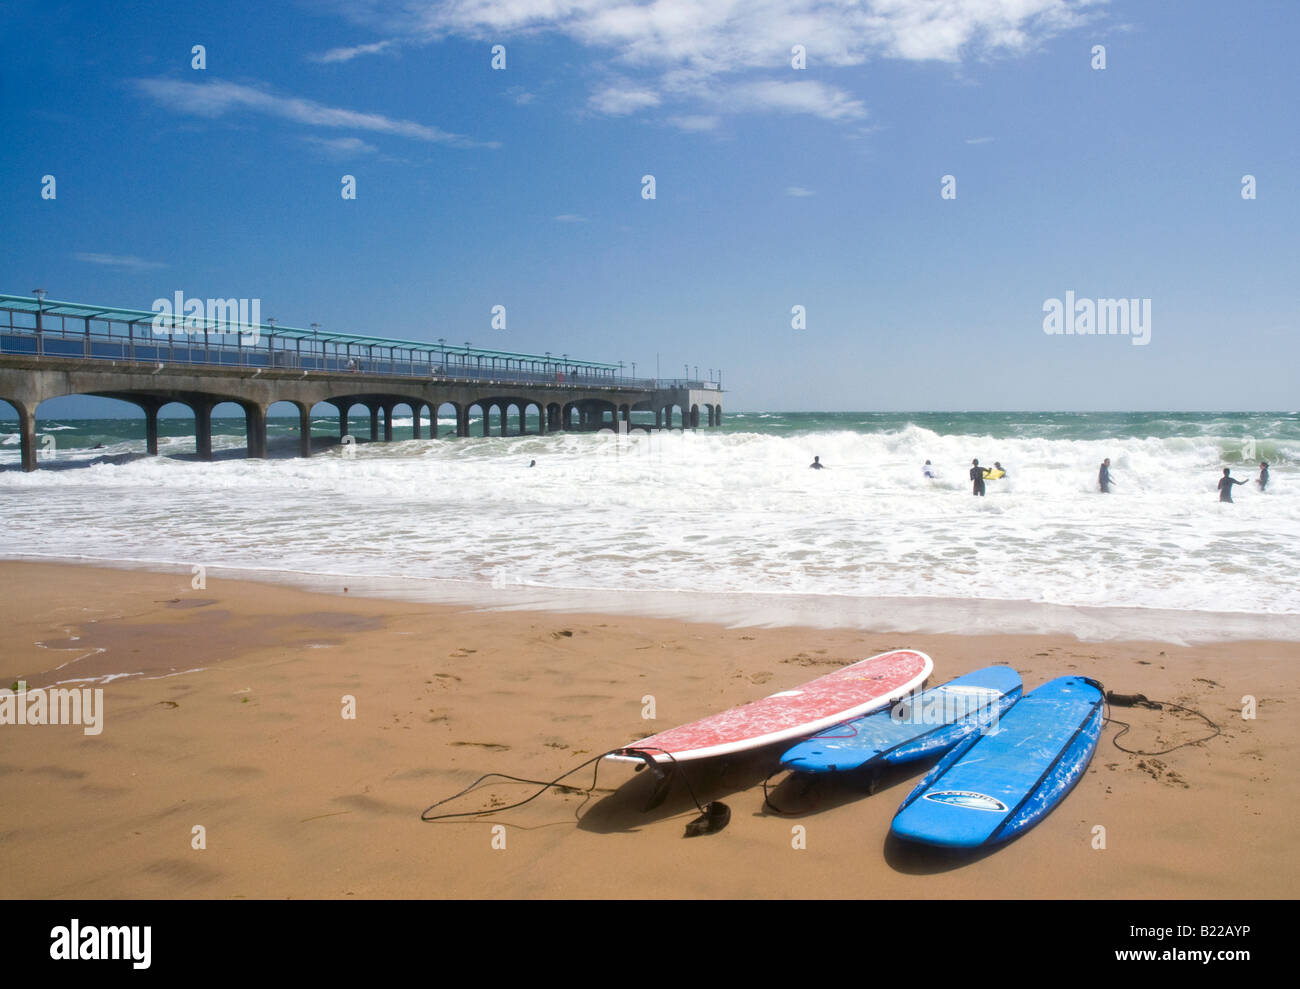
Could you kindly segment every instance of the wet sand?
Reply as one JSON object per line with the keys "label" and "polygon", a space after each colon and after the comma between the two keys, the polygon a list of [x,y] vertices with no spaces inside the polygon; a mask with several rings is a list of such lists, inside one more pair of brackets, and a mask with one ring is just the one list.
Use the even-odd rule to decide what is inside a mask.
{"label": "wet sand", "polygon": [[[57,564],[0,562],[4,625],[3,682],[103,688],[103,731],[89,736],[77,725],[0,725],[0,871],[6,898],[470,897],[1285,898],[1300,894],[1292,812],[1300,781],[1298,643],[1258,641],[1177,646],[1159,642],[1084,643],[1068,636],[879,634],[851,629],[741,628],[622,616],[488,611],[361,598],[221,579],[193,589],[189,576]],[[683,828],[698,812],[680,785],[662,807],[643,813],[650,782],[624,765],[603,765],[594,794],[547,792],[524,807],[469,821],[421,823],[420,811],[492,771],[543,780],[636,738],[787,688],[874,653],[902,647],[922,649],[935,659],[934,683],[993,662],[1021,671],[1027,688],[1074,671],[1098,678],[1110,689],[1194,707],[1222,727],[1219,737],[1155,757],[1125,754],[1111,744],[1119,728],[1108,725],[1086,776],[1060,807],[1025,836],[993,852],[957,857],[888,840],[889,821],[920,771],[891,774],[873,797],[849,786],[776,781],[773,799],[788,816],[764,808],[762,784],[780,751],[690,769],[690,781],[700,800],[724,799],[732,821],[720,834],[684,839]],[[1116,708],[1113,716],[1134,725],[1121,741],[1130,748],[1161,749],[1208,733],[1203,722],[1174,711]],[[532,787],[498,783],[441,810],[473,810],[523,799]],[[1244,696],[1257,698],[1257,718],[1242,718]],[[566,781],[580,789],[591,783],[591,767]],[[645,696],[653,695],[657,720],[642,719]],[[354,697],[356,718],[344,718],[345,697]]]}

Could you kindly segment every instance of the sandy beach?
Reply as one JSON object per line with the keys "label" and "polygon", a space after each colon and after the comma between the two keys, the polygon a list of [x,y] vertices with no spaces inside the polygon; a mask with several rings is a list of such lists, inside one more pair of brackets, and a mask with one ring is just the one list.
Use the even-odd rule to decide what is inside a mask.
{"label": "sandy beach", "polygon": [[[103,688],[102,730],[92,736],[79,725],[3,725],[0,869],[8,898],[803,897],[932,898],[1287,898],[1300,892],[1291,809],[1300,776],[1294,708],[1300,643],[1256,641],[1177,646],[1159,642],[1087,643],[1061,636],[879,634],[849,629],[741,628],[622,616],[489,611],[379,600],[211,578],[197,591],[186,576],[57,564],[0,563],[5,639],[3,682]],[[625,742],[792,686],[871,654],[902,647],[922,649],[935,659],[934,684],[992,662],[1020,670],[1027,688],[1074,671],[1098,678],[1110,689],[1194,707],[1222,727],[1219,737],[1156,757],[1129,755],[1111,745],[1118,728],[1108,725],[1085,778],[1058,809],[1021,839],[990,853],[953,857],[888,840],[889,821],[920,771],[889,777],[873,797],[838,783],[801,788],[774,779],[783,816],[764,809],[762,783],[780,752],[692,769],[690,781],[701,800],[721,798],[731,807],[731,824],[720,834],[683,839],[684,825],[698,813],[680,786],[664,806],[644,814],[648,783],[625,766],[603,765],[595,793],[547,792],[522,808],[466,821],[422,823],[420,811],[491,771],[544,780]],[[1203,722],[1172,711],[1115,708],[1114,716],[1134,726],[1121,741],[1130,748],[1156,750],[1207,734]],[[441,810],[475,810],[522,799],[531,787],[497,783]],[[590,767],[566,781],[582,790],[591,784]],[[645,695],[654,697],[657,721],[641,718]],[[1241,716],[1246,695],[1257,699],[1257,718]],[[355,699],[355,718],[342,717],[348,696]]]}

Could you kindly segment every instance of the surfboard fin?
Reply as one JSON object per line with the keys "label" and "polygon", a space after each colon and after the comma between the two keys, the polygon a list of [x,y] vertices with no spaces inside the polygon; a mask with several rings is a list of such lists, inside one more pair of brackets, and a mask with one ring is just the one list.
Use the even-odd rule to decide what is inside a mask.
{"label": "surfboard fin", "polygon": [[723,801],[713,800],[704,807],[704,813],[686,825],[684,837],[690,837],[718,832],[726,827],[730,819],[730,809]]}
{"label": "surfboard fin", "polygon": [[673,765],[666,769],[655,760],[650,754],[642,752],[631,752],[644,760],[643,764],[638,765],[636,771],[639,772],[647,768],[651,771],[655,778],[652,791],[648,801],[644,807],[642,812],[648,812],[658,807],[666,800],[673,781]]}

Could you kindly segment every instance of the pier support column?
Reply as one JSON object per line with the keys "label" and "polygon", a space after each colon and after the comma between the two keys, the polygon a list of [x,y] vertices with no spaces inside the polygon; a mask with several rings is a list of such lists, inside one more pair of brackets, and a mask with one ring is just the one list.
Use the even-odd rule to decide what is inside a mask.
{"label": "pier support column", "polygon": [[482,418],[481,436],[486,437],[490,436],[491,415],[492,406],[488,405],[483,407],[481,404]]}
{"label": "pier support column", "polygon": [[378,406],[372,405],[369,406],[370,426],[370,439],[378,442],[379,436]]}
{"label": "pier support column", "polygon": [[267,446],[266,431],[266,408],[259,404],[250,404],[245,406],[246,426],[246,443],[247,457],[251,459],[265,459]]}
{"label": "pier support column", "polygon": [[519,406],[519,434],[522,436],[527,434],[526,403]]}
{"label": "pier support column", "polygon": [[20,422],[20,437],[22,469],[25,473],[37,470],[36,419],[34,410],[29,410],[26,405],[12,402],[18,411]]}
{"label": "pier support column", "polygon": [[299,412],[300,446],[299,451],[300,457],[309,458],[312,453],[312,438],[311,407],[308,403],[296,404]]}
{"label": "pier support column", "polygon": [[349,434],[349,408],[339,407],[339,435],[340,441]]}
{"label": "pier support column", "polygon": [[457,428],[456,426],[457,437],[464,438],[469,437],[470,433],[469,418],[468,407],[459,407],[457,410]]}
{"label": "pier support column", "polygon": [[694,429],[699,427],[699,411],[698,406],[692,406],[689,413],[690,427]]}
{"label": "pier support column", "polygon": [[213,406],[212,402],[206,399],[197,399],[192,406],[195,418],[196,456],[201,461],[212,461],[211,414]]}
{"label": "pier support column", "polygon": [[151,404],[143,406],[146,418],[146,455],[157,456],[158,452],[158,413],[160,408],[156,405]]}
{"label": "pier support column", "polygon": [[660,407],[655,410],[655,425],[657,429],[662,427],[662,415],[663,411]]}
{"label": "pier support column", "polygon": [[671,429],[673,422],[673,406],[670,405],[665,407],[664,412],[664,420],[663,422],[664,428]]}
{"label": "pier support column", "polygon": [[383,407],[384,417],[384,442],[391,442],[393,438],[393,410],[391,405]]}
{"label": "pier support column", "polygon": [[421,413],[422,403],[411,403],[412,417],[412,421],[413,439],[421,439]]}

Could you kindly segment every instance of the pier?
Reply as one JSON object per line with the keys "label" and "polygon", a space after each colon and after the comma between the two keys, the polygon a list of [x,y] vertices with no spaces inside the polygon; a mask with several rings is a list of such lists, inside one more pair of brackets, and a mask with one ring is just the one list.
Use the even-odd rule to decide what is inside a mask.
{"label": "pier", "polygon": [[[225,402],[238,405],[245,415],[248,457],[265,457],[267,411],[276,403],[289,403],[299,414],[300,456],[312,455],[311,411],[322,402],[338,410],[340,439],[348,435],[351,412],[358,404],[368,411],[370,440],[392,441],[395,409],[409,408],[417,440],[427,420],[430,438],[437,438],[439,409],[453,407],[457,437],[467,437],[477,408],[480,435],[521,435],[533,432],[716,427],[722,421],[721,377],[667,379],[624,376],[623,365],[455,345],[332,332],[230,320],[197,315],[123,309],[0,294],[0,399],[13,406],[19,418],[22,469],[37,469],[37,409],[41,402],[61,396],[86,395],[116,399],[137,405],[145,415],[147,453],[158,453],[158,414],[173,402],[192,410],[198,459],[212,459],[212,410]],[[648,414],[634,422],[632,412]]]}

